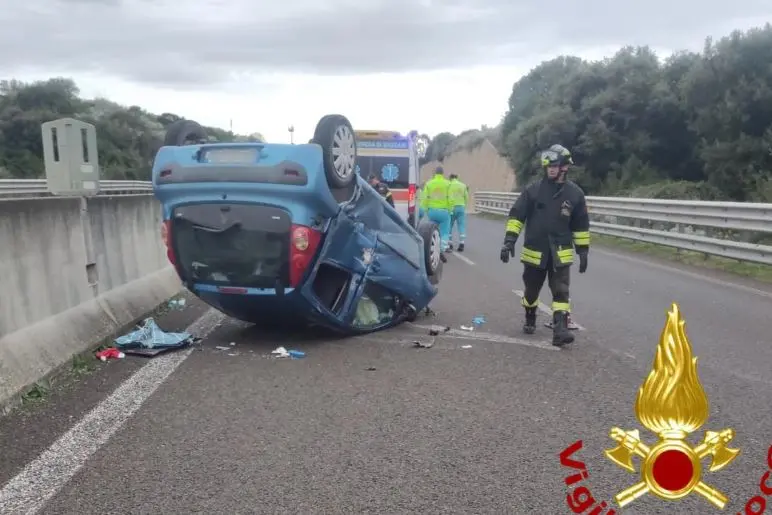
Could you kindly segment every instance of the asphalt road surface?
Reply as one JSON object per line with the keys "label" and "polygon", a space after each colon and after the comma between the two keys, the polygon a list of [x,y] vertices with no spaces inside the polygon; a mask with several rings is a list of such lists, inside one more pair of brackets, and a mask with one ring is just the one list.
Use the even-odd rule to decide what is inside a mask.
{"label": "asphalt road surface", "polygon": [[[163,327],[205,335],[202,347],[148,360],[128,359],[110,363],[40,405],[0,419],[0,513],[82,514],[251,513],[571,513],[565,495],[584,484],[596,500],[615,506],[612,496],[640,480],[606,460],[602,451],[615,445],[608,435],[611,426],[641,430],[641,438],[651,446],[657,439],[636,421],[633,410],[637,390],[648,373],[670,302],[679,302],[698,363],[699,376],[710,401],[710,419],[689,441],[697,443],[705,430],[736,429],[733,446],[742,450],[737,459],[718,472],[704,472],[703,481],[730,497],[725,513],[742,512],[746,501],[759,493],[759,480],[767,469],[767,451],[772,443],[772,292],[741,280],[599,248],[591,250],[588,273],[572,277],[573,318],[581,326],[575,343],[563,351],[551,347],[543,314],[536,335],[521,334],[521,265],[497,260],[504,222],[471,218],[466,253],[449,257],[433,317],[367,337],[336,340],[264,332],[226,319],[196,303],[160,319]],[[697,494],[672,503],[648,494],[616,512],[641,514],[710,513],[719,511]],[[561,465],[558,454],[579,439],[583,446],[572,457],[586,463],[588,479],[567,488],[564,478],[577,472]],[[273,359],[267,356],[278,345],[306,352],[304,359]],[[479,314],[487,320],[472,333],[459,329]],[[426,332],[431,323],[453,328],[433,339]],[[414,348],[415,339],[434,342],[432,348]],[[547,290],[541,300],[549,306]]]}

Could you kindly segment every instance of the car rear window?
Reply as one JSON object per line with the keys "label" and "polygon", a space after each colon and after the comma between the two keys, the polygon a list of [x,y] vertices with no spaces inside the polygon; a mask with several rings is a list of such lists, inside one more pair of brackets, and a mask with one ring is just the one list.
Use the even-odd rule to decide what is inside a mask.
{"label": "car rear window", "polygon": [[289,279],[289,235],[291,222],[287,213],[280,209],[258,206],[219,204],[206,204],[177,208],[174,213],[172,234],[178,259],[188,279],[194,282],[216,285],[264,288],[274,288],[280,285],[287,286]]}
{"label": "car rear window", "polygon": [[357,156],[357,167],[359,172],[364,179],[368,178],[370,174],[374,174],[383,182],[393,189],[407,189],[410,183],[409,166],[409,157]]}

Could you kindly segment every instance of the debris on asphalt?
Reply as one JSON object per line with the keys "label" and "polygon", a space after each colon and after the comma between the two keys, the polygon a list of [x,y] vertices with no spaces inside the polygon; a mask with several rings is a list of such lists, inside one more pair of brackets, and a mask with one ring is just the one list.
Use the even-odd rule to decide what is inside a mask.
{"label": "debris on asphalt", "polygon": [[376,367],[369,367],[365,370],[370,371],[375,371],[377,370]]}
{"label": "debris on asphalt", "polygon": [[285,347],[281,346],[272,351],[271,353],[274,357],[281,358],[285,358],[289,357],[293,359],[299,359],[305,357],[305,353],[301,351],[295,350],[287,350]]}
{"label": "debris on asphalt", "polygon": [[275,357],[284,358],[289,357],[289,353],[285,347],[281,346],[272,351],[271,354]]}
{"label": "debris on asphalt", "polygon": [[230,346],[232,347],[236,345],[236,343],[234,342],[230,342]]}
{"label": "debris on asphalt", "polygon": [[436,336],[442,333],[450,331],[451,327],[449,326],[442,326],[434,325],[430,327],[428,335],[432,336]]}
{"label": "debris on asphalt", "polygon": [[184,308],[186,304],[186,299],[182,298],[178,299],[173,299],[168,302],[168,307],[171,309],[180,310],[184,309]]}
{"label": "debris on asphalt", "polygon": [[473,347],[472,345],[464,345],[460,347],[463,349],[469,349]]}
{"label": "debris on asphalt", "polygon": [[118,349],[113,347],[96,352],[96,358],[104,362],[113,359],[120,359],[125,358],[125,354]]}
{"label": "debris on asphalt", "polygon": [[230,347],[222,346],[216,346],[215,349],[223,351],[230,351]]}
{"label": "debris on asphalt", "polygon": [[461,329],[465,331],[469,331],[470,332],[474,331],[474,327],[470,326],[461,325],[460,328]]}
{"label": "debris on asphalt", "polygon": [[472,320],[473,325],[478,326],[483,324],[486,322],[485,317],[481,315],[476,315]]}
{"label": "debris on asphalt", "polygon": [[185,347],[200,340],[185,332],[179,333],[163,332],[152,317],[144,320],[140,326],[135,330],[114,340],[114,343],[117,348],[127,354],[131,354],[149,357],[153,357],[164,352]]}
{"label": "debris on asphalt", "polygon": [[433,347],[434,343],[434,341],[428,342],[424,342],[416,340],[413,343],[414,347],[419,348],[428,348],[426,349]]}

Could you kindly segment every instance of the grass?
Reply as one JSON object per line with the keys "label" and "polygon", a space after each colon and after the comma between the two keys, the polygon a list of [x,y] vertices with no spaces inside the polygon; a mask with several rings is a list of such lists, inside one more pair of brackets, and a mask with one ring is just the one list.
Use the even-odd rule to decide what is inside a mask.
{"label": "grass", "polygon": [[69,367],[60,369],[55,371],[45,378],[40,380],[27,389],[20,397],[22,407],[29,407],[44,403],[49,397],[55,387],[66,387],[94,372],[99,366],[102,363],[94,358],[94,352],[107,347],[107,343],[102,343],[98,348],[87,351],[74,357],[71,361]]}
{"label": "grass", "polygon": [[697,252],[684,250],[643,242],[639,242],[611,236],[592,234],[593,241],[603,246],[621,248],[635,252],[654,256],[698,267],[719,270],[772,283],[772,266],[761,264],[743,262],[731,259],[707,255]]}
{"label": "grass", "polygon": [[49,394],[52,386],[49,380],[45,379],[37,382],[24,393],[21,397],[21,402],[23,406],[28,406],[31,404],[37,404],[43,402]]}
{"label": "grass", "polygon": [[[602,247],[623,249],[640,254],[648,255],[697,267],[722,271],[767,282],[772,284],[772,266],[768,265],[743,262],[731,259],[706,255],[701,253],[683,250],[654,244],[598,234],[592,234],[592,245],[598,244]],[[486,219],[501,220],[507,218],[503,215],[497,215],[484,213],[476,215]]]}

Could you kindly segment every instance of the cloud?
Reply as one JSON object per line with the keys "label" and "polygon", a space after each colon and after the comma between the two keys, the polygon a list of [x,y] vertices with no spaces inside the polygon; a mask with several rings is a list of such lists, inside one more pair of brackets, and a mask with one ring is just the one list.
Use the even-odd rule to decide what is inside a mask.
{"label": "cloud", "polygon": [[5,70],[35,69],[61,69],[104,74],[142,83],[179,88],[205,89],[237,80],[233,73],[250,75],[268,72],[347,75],[463,68],[476,65],[521,65],[537,56],[547,58],[565,48],[601,47],[643,44],[672,49],[701,47],[704,37],[717,31],[719,36],[735,27],[726,24],[742,19],[772,19],[772,5],[766,0],[651,0],[641,2],[554,0],[548,4],[538,0],[336,0],[226,0],[36,0],[32,2],[10,2],[0,12],[0,46],[0,67]]}

